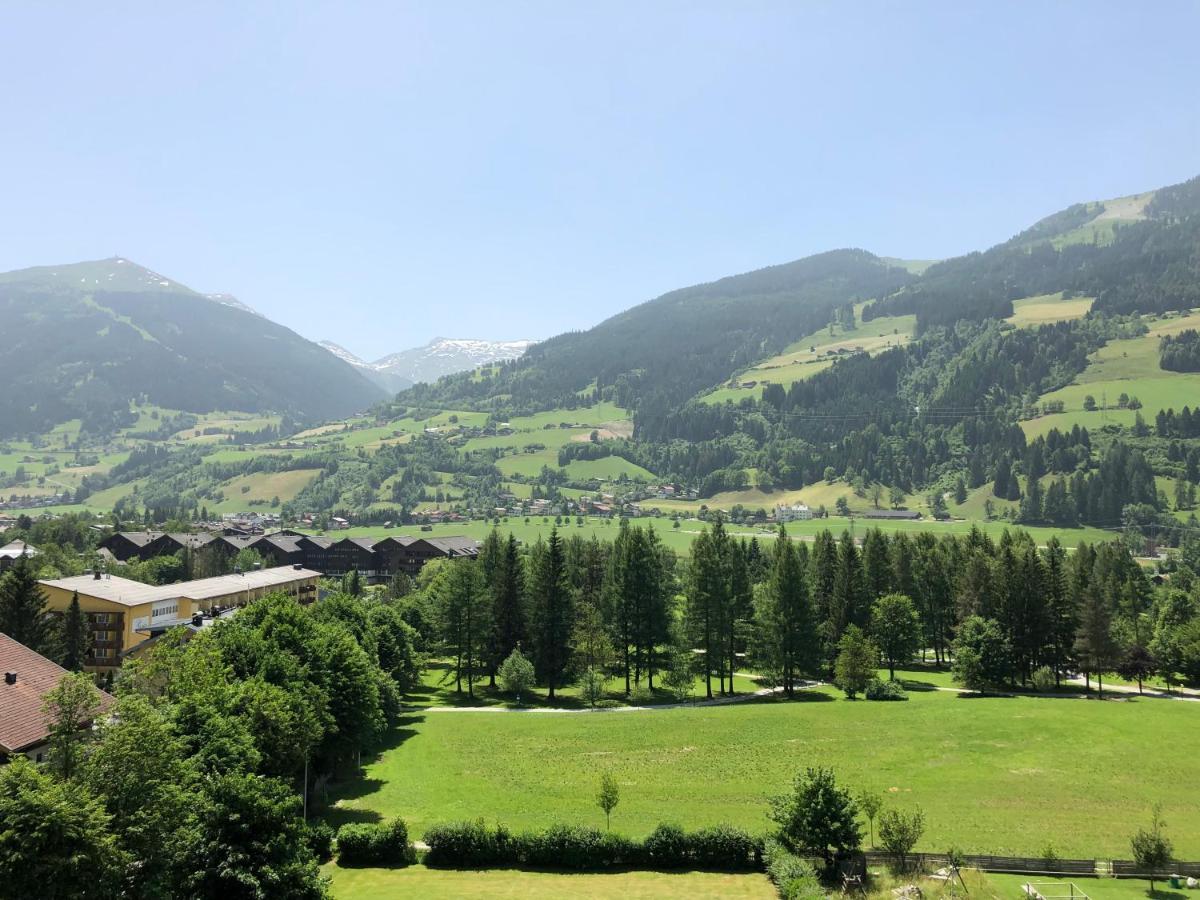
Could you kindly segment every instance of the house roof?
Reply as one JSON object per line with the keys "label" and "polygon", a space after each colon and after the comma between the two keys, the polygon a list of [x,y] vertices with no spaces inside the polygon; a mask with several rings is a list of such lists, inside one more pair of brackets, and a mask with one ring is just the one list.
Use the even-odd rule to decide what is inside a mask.
{"label": "house roof", "polygon": [[424,538],[427,543],[451,555],[470,555],[478,553],[478,543],[472,539],[460,536],[447,536],[443,537]]}
{"label": "house roof", "polygon": [[18,558],[23,555],[27,555],[31,557],[37,555],[39,551],[34,547],[20,540],[15,540],[0,548],[0,558]]}
{"label": "house roof", "polygon": [[233,594],[243,590],[251,590],[281,586],[300,579],[319,577],[321,573],[308,569],[283,566],[160,586],[149,585],[116,576],[106,576],[97,580],[92,574],[40,581],[41,585],[59,588],[131,607],[162,600],[180,598],[203,600]]}
{"label": "house roof", "polygon": [[[16,674],[16,682],[10,685],[6,679],[0,682],[0,751],[15,753],[40,744],[48,737],[49,729],[42,707],[43,698],[67,674],[66,670],[5,634],[0,633],[0,671]],[[101,704],[106,708],[112,701],[111,696],[102,692]]]}

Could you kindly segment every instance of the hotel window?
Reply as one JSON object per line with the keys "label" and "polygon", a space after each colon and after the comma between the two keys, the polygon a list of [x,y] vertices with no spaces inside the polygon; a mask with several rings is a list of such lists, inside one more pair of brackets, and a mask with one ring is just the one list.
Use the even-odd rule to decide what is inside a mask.
{"label": "hotel window", "polygon": [[111,614],[107,613],[97,613],[93,615],[93,621],[97,624],[109,624],[111,621]]}
{"label": "hotel window", "polygon": [[111,658],[114,652],[112,648],[102,647],[97,647],[93,649],[93,656],[98,659],[104,659]]}
{"label": "hotel window", "polygon": [[115,640],[116,632],[111,630],[99,630],[93,632],[94,639],[99,642],[111,642]]}

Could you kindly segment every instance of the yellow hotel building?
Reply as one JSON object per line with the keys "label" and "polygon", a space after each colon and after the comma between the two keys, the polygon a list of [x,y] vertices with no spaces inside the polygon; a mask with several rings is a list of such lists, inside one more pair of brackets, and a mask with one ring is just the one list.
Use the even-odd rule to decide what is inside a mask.
{"label": "yellow hotel building", "polygon": [[96,573],[38,582],[48,599],[47,606],[51,611],[66,612],[75,593],[92,631],[92,646],[85,668],[90,670],[119,667],[123,658],[150,638],[176,626],[200,625],[229,610],[238,608],[269,594],[284,593],[294,596],[301,604],[317,600],[320,573],[297,565],[272,568],[160,586],[154,586],[106,574]]}

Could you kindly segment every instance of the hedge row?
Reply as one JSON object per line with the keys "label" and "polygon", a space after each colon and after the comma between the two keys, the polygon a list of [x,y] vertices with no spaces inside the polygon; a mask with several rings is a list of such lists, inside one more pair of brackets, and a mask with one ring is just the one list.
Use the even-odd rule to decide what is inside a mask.
{"label": "hedge row", "polygon": [[812,864],[807,860],[797,857],[775,840],[767,840],[763,849],[763,859],[768,877],[775,885],[782,900],[824,900],[827,893],[823,888]]}
{"label": "hedge row", "polygon": [[589,827],[558,824],[542,830],[514,834],[503,825],[489,826],[481,820],[441,824],[426,829],[425,840],[429,847],[424,861],[428,866],[450,868],[477,868],[498,865],[522,865],[552,868],[586,870],[622,867],[646,867],[658,869],[691,868],[727,871],[757,870],[762,868],[760,842],[741,830],[722,825],[687,833],[677,825],[660,824],[643,842]]}
{"label": "hedge row", "polygon": [[380,865],[401,865],[415,862],[415,853],[409,842],[406,824],[402,819],[397,818],[388,822],[352,824],[343,825],[337,832],[337,844],[339,864],[371,866]]}

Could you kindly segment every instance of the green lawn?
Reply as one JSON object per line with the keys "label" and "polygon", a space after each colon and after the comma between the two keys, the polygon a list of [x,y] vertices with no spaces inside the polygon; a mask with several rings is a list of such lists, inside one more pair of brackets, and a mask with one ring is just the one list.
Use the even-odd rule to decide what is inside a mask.
{"label": "green lawn", "polygon": [[397,897],[415,897],[424,900],[471,898],[515,898],[519,900],[557,900],[561,898],[623,898],[627,900],[650,900],[654,898],[731,898],[735,900],[769,900],[777,895],[765,875],[697,872],[674,872],[558,873],[510,870],[437,870],[418,865],[400,869],[344,868],[329,864],[324,871],[332,877],[333,897],[357,900],[390,900]]}
{"label": "green lawn", "polygon": [[[1089,900],[1169,900],[1185,900],[1198,896],[1195,891],[1172,891],[1166,882],[1156,881],[1154,894],[1150,893],[1149,881],[1136,879],[1094,878],[1075,877],[1059,879],[1042,876],[991,874],[986,876],[987,881],[1000,898],[1025,898],[1022,886],[1029,882],[1051,882],[1042,892],[1046,894],[1052,892],[1069,895],[1069,882],[1088,896]],[[1128,846],[1120,857],[1129,859]]]}
{"label": "green lawn", "polygon": [[920,847],[937,851],[956,843],[966,851],[1036,855],[1051,841],[1062,856],[1125,856],[1133,824],[1146,818],[1153,803],[1160,803],[1179,857],[1200,857],[1200,822],[1187,786],[1200,783],[1200,710],[1191,704],[1145,699],[1091,701],[1046,697],[980,698],[929,689],[937,679],[911,677],[930,683],[904,703],[849,702],[827,689],[795,702],[755,702],[725,707],[590,713],[418,713],[407,717],[391,738],[391,747],[365,768],[364,778],[339,785],[341,802],[330,814],[335,822],[403,815],[416,838],[433,822],[482,816],[522,829],[560,821],[603,824],[592,798],[600,773],[611,770],[622,788],[612,827],[637,837],[665,819],[691,827],[725,821],[758,832],[766,827],[767,796],[786,788],[796,770],[813,765],[831,765],[847,785],[879,791],[900,808],[923,807],[928,823]]}

